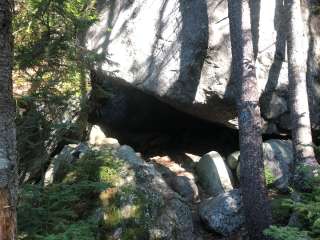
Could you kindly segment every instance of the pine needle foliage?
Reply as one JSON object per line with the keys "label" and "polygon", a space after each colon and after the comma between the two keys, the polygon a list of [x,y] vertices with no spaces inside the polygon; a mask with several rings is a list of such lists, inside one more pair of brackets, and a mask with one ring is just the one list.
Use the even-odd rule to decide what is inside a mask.
{"label": "pine needle foliage", "polygon": [[275,240],[290,239],[294,240],[298,239],[305,240],[311,239],[320,240],[320,230],[320,177],[318,176],[313,179],[311,186],[314,188],[309,192],[301,192],[297,193],[299,196],[299,200],[293,200],[288,198],[284,198],[282,204],[282,208],[289,209],[292,213],[296,214],[296,218],[298,219],[298,226],[273,226],[266,230],[265,234],[271,237]]}
{"label": "pine needle foliage", "polygon": [[13,26],[15,43],[14,54],[15,60],[13,76],[15,84],[14,88],[17,101],[17,121],[20,182],[29,181],[37,182],[47,165],[50,158],[61,142],[70,142],[81,139],[87,122],[86,114],[82,114],[86,109],[86,103],[88,89],[86,76],[89,68],[88,63],[94,63],[94,56],[89,52],[84,50],[84,34],[86,30],[97,18],[95,8],[95,0],[21,0],[16,2]]}

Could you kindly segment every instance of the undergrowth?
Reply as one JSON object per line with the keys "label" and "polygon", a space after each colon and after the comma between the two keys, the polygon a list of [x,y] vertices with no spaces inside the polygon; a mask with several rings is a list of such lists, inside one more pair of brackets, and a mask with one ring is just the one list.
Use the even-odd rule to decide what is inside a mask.
{"label": "undergrowth", "polygon": [[265,231],[265,234],[275,240],[307,240],[309,239],[320,240],[320,177],[313,178],[312,188],[310,192],[298,192],[295,194],[299,196],[299,198],[294,200],[290,198],[284,198],[280,200],[279,204],[281,211],[284,209],[289,212],[295,214],[295,220],[287,225],[274,225]]}
{"label": "undergrowth", "polygon": [[18,216],[19,240],[89,240],[100,239],[105,240],[112,239],[112,235],[120,231],[122,240],[147,239],[147,229],[150,221],[148,213],[150,205],[149,200],[146,195],[141,193],[137,187],[131,182],[125,182],[124,177],[131,174],[122,161],[113,157],[109,150],[102,150],[98,151],[91,151],[83,156],[75,163],[65,167],[67,173],[61,182],[44,187],[37,185],[25,184],[21,189],[18,210]]}

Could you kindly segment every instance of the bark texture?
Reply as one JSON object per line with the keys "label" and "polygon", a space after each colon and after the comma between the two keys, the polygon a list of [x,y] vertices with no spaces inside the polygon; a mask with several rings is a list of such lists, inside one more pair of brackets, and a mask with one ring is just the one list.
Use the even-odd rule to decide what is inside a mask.
{"label": "bark texture", "polygon": [[305,34],[305,30],[303,23],[301,11],[300,0],[286,0],[288,15],[288,23],[289,27],[287,37],[288,70],[290,93],[291,119],[292,123],[292,134],[295,159],[297,162],[311,166],[318,166],[315,156],[312,141],[309,107],[306,78],[306,69],[307,57],[303,53],[305,48],[303,38],[303,34]]}
{"label": "bark texture", "polygon": [[15,118],[15,110],[12,92],[12,49],[13,45],[12,36],[11,24],[13,8],[13,0],[1,0],[0,3],[0,240],[12,240],[16,239],[16,159],[16,137],[14,120]]}
{"label": "bark texture", "polygon": [[228,0],[230,31],[232,51],[233,71],[233,75],[238,82],[240,91],[238,104],[239,124],[240,149],[241,155],[240,159],[241,167],[240,171],[241,173],[240,181],[246,221],[246,226],[251,240],[266,239],[263,234],[263,230],[267,228],[271,222],[271,214],[266,191],[264,175],[264,167],[262,157],[261,117],[259,103],[259,94],[257,88],[257,80],[255,70],[251,28],[250,21],[250,17],[243,14],[244,8],[249,8],[248,0],[238,1],[240,0]]}

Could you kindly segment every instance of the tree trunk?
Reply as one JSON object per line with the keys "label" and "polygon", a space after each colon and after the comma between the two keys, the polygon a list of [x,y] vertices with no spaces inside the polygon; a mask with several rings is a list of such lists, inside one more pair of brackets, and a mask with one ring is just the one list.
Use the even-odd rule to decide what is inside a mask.
{"label": "tree trunk", "polygon": [[307,58],[304,54],[305,45],[304,47],[303,35],[305,31],[303,23],[300,4],[300,0],[287,0],[288,17],[289,17],[288,21],[289,27],[287,38],[288,69],[289,84],[290,90],[291,119],[292,125],[292,135],[294,152],[296,163],[311,166],[317,166],[318,164],[316,160],[313,147],[311,129],[309,109],[306,79],[306,62]]}
{"label": "tree trunk", "polygon": [[240,168],[240,181],[246,221],[246,226],[251,240],[261,240],[266,239],[263,234],[263,230],[267,228],[271,222],[271,213],[268,201],[267,192],[265,185],[264,169],[262,154],[261,120],[259,102],[259,94],[257,88],[257,82],[254,63],[254,57],[252,41],[252,36],[250,22],[250,17],[242,14],[244,8],[249,8],[248,4],[249,0],[228,0],[230,29],[230,36],[231,36],[233,76],[238,78],[240,94],[238,103],[239,125],[240,151]]}
{"label": "tree trunk", "polygon": [[15,110],[12,92],[12,49],[13,43],[12,38],[11,25],[13,6],[13,0],[1,0],[0,3],[0,240],[12,240],[16,239],[16,176],[16,145],[15,126],[14,122],[15,116]]}

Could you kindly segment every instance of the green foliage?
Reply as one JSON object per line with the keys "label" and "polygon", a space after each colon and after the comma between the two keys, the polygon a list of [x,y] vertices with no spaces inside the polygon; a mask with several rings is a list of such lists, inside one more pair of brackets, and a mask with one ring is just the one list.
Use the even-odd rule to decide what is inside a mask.
{"label": "green foliage", "polygon": [[74,177],[65,179],[62,183],[53,184],[45,188],[35,185],[27,184],[22,187],[18,209],[18,222],[20,234],[20,239],[32,240],[71,239],[87,239],[85,240],[96,239],[98,233],[99,223],[95,216],[95,211],[100,205],[99,196],[100,192],[110,187],[112,183],[100,179],[99,172],[102,165],[111,159],[111,154],[104,154],[104,160],[95,158],[95,153],[90,153],[70,167],[69,171],[75,173]]}
{"label": "green foliage", "polygon": [[60,240],[64,239],[69,240],[95,240],[96,238],[96,233],[97,229],[96,228],[93,224],[91,226],[90,222],[81,222],[81,221],[75,224],[72,224],[66,229],[64,233],[56,234],[51,234],[47,236],[42,238],[41,237],[38,239],[45,240]]}
{"label": "green foliage", "polygon": [[266,231],[266,234],[276,240],[289,239],[319,239],[320,229],[320,177],[315,177],[308,182],[312,188],[310,192],[297,193],[299,196],[299,200],[294,200],[286,198],[279,199],[277,204],[278,213],[279,214],[279,209],[291,212],[294,212],[297,216],[299,222],[300,228],[295,227],[291,227],[273,226]]}
{"label": "green foliage", "polygon": [[317,170],[316,170],[311,166],[303,164],[297,164],[295,171],[293,182],[294,187],[299,190],[302,191],[311,191],[317,182],[320,182],[314,176],[318,174],[315,174]]}
{"label": "green foliage", "polygon": [[75,140],[81,140],[85,134],[87,123],[86,103],[87,87],[86,75],[88,71],[87,60],[94,61],[92,54],[83,49],[84,31],[97,19],[95,11],[95,0],[22,0],[16,2],[15,13],[13,25],[15,44],[14,52],[15,62],[13,75],[15,84],[14,88],[17,101],[17,125],[18,135],[19,169],[20,181],[37,181],[41,176],[50,156],[60,142],[71,142]]}
{"label": "green foliage", "polygon": [[273,222],[279,224],[287,224],[289,219],[292,212],[291,199],[286,196],[277,196],[271,200],[271,205]]}
{"label": "green foliage", "polygon": [[102,150],[90,151],[83,156],[73,164],[65,166],[67,173],[61,182],[44,187],[28,184],[23,185],[21,189],[18,214],[19,239],[24,240],[86,240],[101,239],[105,240],[112,239],[111,237],[117,229],[122,229],[121,240],[139,240],[148,239],[148,230],[154,221],[153,216],[157,216],[155,211],[161,210],[162,204],[147,192],[143,191],[135,185],[135,174],[123,161],[116,158],[112,155],[109,149],[100,149]]}
{"label": "green foliage", "polygon": [[[57,74],[56,76],[60,76],[65,77],[79,73],[80,66],[76,66],[75,62],[79,64],[83,67],[83,63],[79,58],[79,49],[81,49],[81,40],[83,32],[90,24],[96,20],[96,16],[94,8],[95,1],[89,0],[22,0],[17,3],[17,14],[14,20],[14,32],[16,45],[15,54],[17,60],[15,65],[20,71],[36,67],[34,76],[41,77],[46,75]],[[52,70],[58,71],[55,74]]]}
{"label": "green foliage", "polygon": [[[42,189],[33,185],[24,186],[23,191],[20,196],[21,200],[19,204],[18,212],[19,226],[19,230],[26,236],[20,239],[55,239],[52,234],[59,236],[72,234],[76,225],[82,228],[77,230],[86,229],[86,232],[79,233],[85,236],[94,234],[97,228],[90,217],[90,212],[97,204],[94,199],[101,189],[107,187],[104,185],[92,182],[80,182],[72,185],[60,184],[54,185],[46,189]],[[82,201],[86,198],[94,200],[93,201]],[[93,229],[87,233],[86,234],[87,229]],[[56,238],[60,240],[64,238]],[[87,238],[91,240],[95,238]]]}
{"label": "green foliage", "polygon": [[287,227],[281,227],[271,226],[269,229],[265,230],[265,235],[266,235],[273,238],[271,239],[280,240],[306,240],[310,239],[307,234],[306,232],[302,231],[297,228]]}
{"label": "green foliage", "polygon": [[23,94],[30,96],[42,106],[44,111],[52,118],[59,116],[54,110],[61,109],[63,105],[70,96],[80,96],[83,85],[83,79],[87,66],[85,60],[87,52],[83,50],[84,31],[96,20],[96,16],[94,6],[95,0],[22,0],[17,2],[15,18],[14,17],[15,57],[14,77],[17,88],[23,89]]}
{"label": "green foliage", "polygon": [[268,186],[272,184],[273,182],[274,184],[275,178],[271,170],[271,169],[266,166],[265,166],[264,170],[265,174],[266,183]]}

